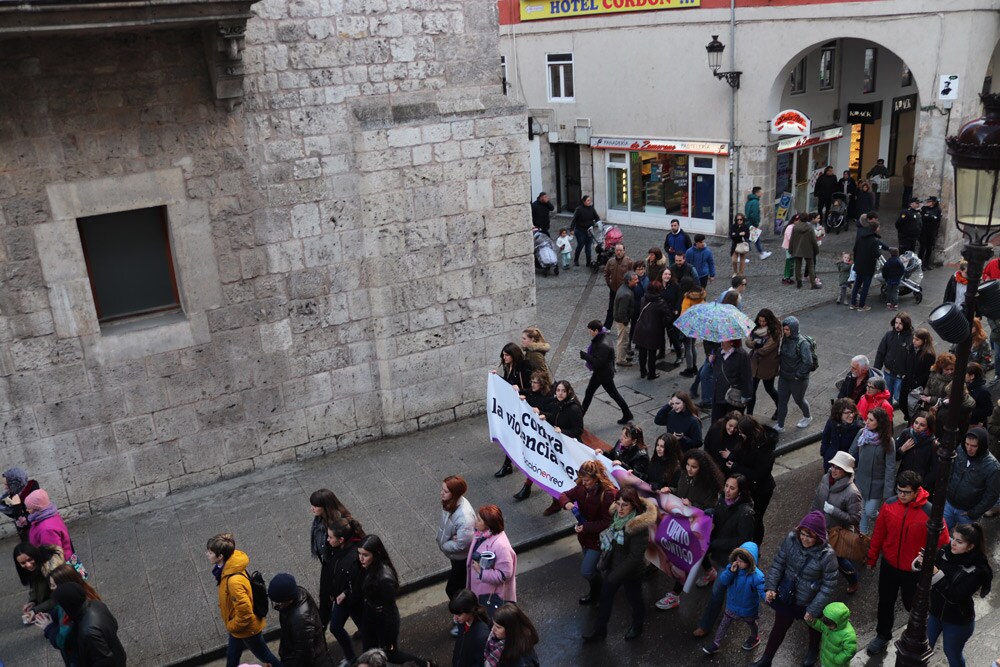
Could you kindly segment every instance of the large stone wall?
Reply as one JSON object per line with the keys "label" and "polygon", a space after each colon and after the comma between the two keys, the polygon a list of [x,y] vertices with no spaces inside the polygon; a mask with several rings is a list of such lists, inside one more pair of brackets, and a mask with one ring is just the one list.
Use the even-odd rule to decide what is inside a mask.
{"label": "large stone wall", "polygon": [[[529,179],[525,112],[501,94],[495,3],[473,0],[262,0],[247,27],[245,103],[232,112],[215,108],[200,34],[196,29],[0,41],[0,467],[24,466],[71,515],[118,507],[267,466],[480,412],[486,367],[495,362],[499,347],[534,319],[534,285],[528,224]],[[139,326],[98,326],[74,218],[149,205],[166,206],[184,315],[181,322],[152,319]]]}

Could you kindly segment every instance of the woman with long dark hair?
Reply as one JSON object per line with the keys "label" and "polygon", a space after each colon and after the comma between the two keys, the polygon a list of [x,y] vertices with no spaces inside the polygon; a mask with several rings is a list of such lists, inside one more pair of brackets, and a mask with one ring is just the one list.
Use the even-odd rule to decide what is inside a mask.
{"label": "woman with long dark hair", "polygon": [[610,522],[599,535],[600,553],[607,554],[603,566],[603,581],[597,617],[591,629],[581,637],[587,642],[605,638],[615,597],[619,588],[623,587],[632,611],[631,625],[624,637],[625,641],[632,641],[643,633],[644,611],[642,592],[642,583],[645,572],[644,558],[650,528],[656,525],[657,507],[652,500],[640,498],[635,488],[625,487],[618,492]]}
{"label": "woman with long dark hair", "polygon": [[560,506],[574,513],[577,519],[575,530],[582,551],[581,574],[589,584],[589,592],[579,599],[580,604],[595,604],[599,601],[602,579],[597,567],[600,556],[599,534],[610,524],[609,512],[615,499],[616,487],[608,476],[603,465],[595,460],[589,460],[582,463],[578,472],[575,486],[559,496],[558,502]]}
{"label": "woman with long dark hair", "polygon": [[363,610],[361,630],[364,650],[379,648],[385,651],[389,662],[396,664],[402,664],[410,661],[430,667],[433,663],[425,659],[400,651],[397,644],[400,630],[400,616],[396,601],[398,596],[398,574],[382,541],[377,535],[368,535],[361,542],[358,548],[358,558],[364,573],[362,581],[362,592]]}
{"label": "woman with long dark hair", "polygon": [[855,473],[855,483],[860,491],[864,500],[864,510],[860,524],[860,531],[869,535],[874,528],[875,521],[884,500],[895,496],[896,466],[895,445],[891,423],[886,412],[880,408],[874,408],[869,413],[865,421],[865,427],[859,431],[848,452],[856,460]]}
{"label": "woman with long dark hair", "polygon": [[[34,623],[42,629],[44,635],[53,647],[59,650],[64,662],[68,666],[76,665],[75,655],[69,650],[67,643],[73,631],[75,623],[60,606],[55,605],[51,613],[35,613]],[[83,590],[86,600],[95,601],[101,601],[100,596],[93,587],[84,580],[78,571],[69,564],[64,563],[51,571],[48,578],[50,590],[54,591],[61,583],[75,583]]]}
{"label": "woman with long dark hair", "polygon": [[[532,369],[525,359],[523,349],[516,344],[511,342],[504,345],[500,354],[500,362],[495,372],[506,382],[522,391],[530,389],[530,378]],[[512,463],[509,456],[505,456],[501,467],[493,476],[500,478],[513,473]]]}
{"label": "woman with long dark hair", "polygon": [[[718,467],[723,470],[730,451],[734,449],[739,445],[741,437],[737,431],[738,424],[743,414],[736,411],[730,411],[713,422],[706,433],[704,443],[704,451],[709,454]],[[726,452],[725,458],[721,452]]]}
{"label": "woman with long dark hair", "polygon": [[[553,391],[547,370],[536,370],[531,373],[530,382],[530,389],[522,390],[521,397],[533,408],[537,410],[540,416],[549,419],[555,416],[558,409],[558,401]],[[529,497],[533,483],[530,477],[525,476],[521,489],[513,495],[514,500],[519,502]]]}
{"label": "woman with long dark hair", "polygon": [[652,490],[666,493],[671,488],[676,487],[679,477],[682,463],[683,453],[678,438],[671,433],[664,433],[658,436],[650,453],[650,458],[647,470],[647,480]]}
{"label": "woman with long dark hair", "polygon": [[823,461],[824,472],[829,471],[830,461],[838,451],[848,451],[857,434],[863,427],[863,421],[859,419],[857,407],[853,400],[849,398],[838,398],[831,404],[831,415],[826,424],[822,433],[820,453]]}
{"label": "woman with long dark hair", "polygon": [[671,306],[662,298],[663,290],[663,284],[658,280],[650,282],[643,298],[634,330],[633,341],[637,349],[640,369],[640,377],[653,380],[659,377],[655,366],[657,351],[664,348],[664,335],[667,327],[672,318]]}
{"label": "woman with long dark hair", "polygon": [[775,379],[778,374],[778,352],[781,339],[781,323],[770,309],[760,309],[755,319],[756,327],[751,331],[747,341],[751,359],[751,368],[753,379],[751,400],[747,404],[746,413],[752,416],[756,403],[757,392],[759,385],[763,383],[765,391],[772,400],[776,409],[778,404],[778,395],[775,386]]}
{"label": "woman with long dark hair", "polygon": [[[772,474],[777,440],[777,432],[763,426],[753,416],[743,415],[737,425],[738,440],[733,448],[719,453],[724,461],[720,467],[726,475],[736,474],[744,476],[748,482],[754,507],[755,521],[753,540],[759,544],[763,543],[764,531],[764,516],[773,496],[776,484]],[[727,559],[728,553],[722,557]]]}
{"label": "woman with long dark hair", "polygon": [[683,391],[675,391],[665,406],[659,410],[654,419],[654,424],[666,427],[666,431],[677,437],[684,451],[702,446],[702,429],[699,410],[688,393]]}
{"label": "woman with long dark hair", "polygon": [[355,661],[356,655],[350,635],[345,629],[346,619],[351,618],[359,629],[363,626],[362,569],[358,553],[362,540],[366,537],[363,527],[354,519],[349,517],[337,520],[327,529],[327,539],[330,550],[329,558],[324,562],[320,588],[319,614],[324,628],[328,623],[331,633],[340,645],[346,660]]}
{"label": "woman with long dark hair", "polygon": [[453,616],[454,622],[459,629],[453,651],[452,667],[483,667],[486,644],[490,634],[492,624],[484,608],[473,593],[467,589],[461,589],[454,594],[449,603],[449,611]]}
{"label": "woman with long dark hair", "polygon": [[29,600],[22,608],[22,612],[30,622],[35,614],[50,612],[55,605],[51,598],[49,574],[65,562],[64,553],[58,545],[36,546],[23,541],[14,547],[13,556],[18,576],[22,585],[29,588]]}
{"label": "woman with long dark hair", "polygon": [[909,427],[901,432],[895,441],[896,463],[896,477],[906,470],[911,470],[920,475],[921,485],[927,492],[932,492],[935,484],[936,476],[936,457],[935,452],[937,441],[935,434],[936,417],[927,411],[919,411],[914,415]]}
{"label": "woman with long dark hair", "polygon": [[[730,227],[729,234],[731,242],[731,247],[730,251],[732,263],[732,271],[733,275],[743,275],[745,271],[745,266],[746,258],[749,253],[749,238],[750,228],[746,221],[745,215],[741,213],[737,213]],[[746,244],[747,252],[737,252],[739,244]]]}
{"label": "woman with long dark hair", "polygon": [[[445,591],[449,601],[460,590],[464,588],[466,583],[466,558],[475,532],[475,514],[471,503],[464,497],[469,487],[462,476],[452,475],[443,479],[440,492],[441,509],[437,539],[440,550],[449,560],[451,568],[447,579]],[[457,625],[453,625],[452,635],[457,636]]]}
{"label": "woman with long dark hair", "polygon": [[310,544],[312,556],[319,559],[322,564],[327,556],[327,528],[339,519],[352,516],[350,512],[333,491],[325,488],[321,488],[313,492],[310,497],[311,512],[313,516],[310,533],[311,537]]}
{"label": "woman with long dark hair", "polygon": [[484,667],[538,667],[539,663],[534,648],[539,640],[538,633],[530,620],[515,603],[506,603],[499,608],[494,615],[492,628],[484,652],[483,661]]}
{"label": "woman with long dark hair", "polygon": [[[963,649],[975,630],[975,611],[973,599],[977,592],[981,598],[985,598],[991,590],[993,572],[985,546],[983,528],[977,523],[957,525],[952,535],[949,546],[938,550],[932,582],[929,616],[927,620],[928,642],[931,648],[935,648],[938,638],[943,636],[943,649],[950,667],[966,667]],[[919,556],[913,563],[914,570],[919,570],[923,563]]]}
{"label": "woman with long dark hair", "polygon": [[642,428],[630,421],[622,429],[620,437],[611,450],[605,452],[599,449],[595,449],[595,453],[602,454],[608,458],[619,463],[623,468],[641,479],[645,480],[648,463],[648,453],[646,447]]}

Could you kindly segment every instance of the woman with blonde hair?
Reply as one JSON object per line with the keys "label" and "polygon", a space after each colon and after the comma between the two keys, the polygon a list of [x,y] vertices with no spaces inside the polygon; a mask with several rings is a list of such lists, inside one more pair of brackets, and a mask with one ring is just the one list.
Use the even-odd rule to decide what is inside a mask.
{"label": "woman with blonde hair", "polygon": [[608,476],[603,465],[598,460],[588,460],[583,463],[578,471],[575,486],[559,496],[559,506],[573,512],[577,519],[575,530],[582,551],[581,574],[589,583],[589,592],[579,599],[580,605],[595,604],[599,601],[602,582],[597,568],[601,550],[599,537],[601,532],[610,525],[610,508],[614,502],[617,489]]}
{"label": "woman with blonde hair", "polygon": [[552,377],[546,362],[545,356],[551,347],[546,341],[541,331],[536,327],[530,327],[522,330],[521,344],[524,355],[524,359],[530,368],[532,372],[543,371],[548,378],[550,383]]}

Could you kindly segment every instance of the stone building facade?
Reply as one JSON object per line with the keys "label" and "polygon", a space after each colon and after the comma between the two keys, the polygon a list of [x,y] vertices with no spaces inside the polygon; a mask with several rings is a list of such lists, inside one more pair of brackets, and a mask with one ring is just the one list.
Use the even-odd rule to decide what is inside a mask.
{"label": "stone building facade", "polygon": [[[70,515],[106,510],[253,470],[481,412],[484,376],[502,344],[535,319],[525,109],[502,93],[498,63],[497,6],[481,0],[261,0],[237,40],[214,25],[67,32],[58,26],[29,31],[0,16],[0,394],[0,463],[25,467]],[[80,235],[86,219],[134,210],[156,210],[162,214],[179,307],[139,317],[100,321],[92,270],[100,260]],[[222,74],[243,84],[219,93]],[[218,55],[230,59],[215,71]]]}

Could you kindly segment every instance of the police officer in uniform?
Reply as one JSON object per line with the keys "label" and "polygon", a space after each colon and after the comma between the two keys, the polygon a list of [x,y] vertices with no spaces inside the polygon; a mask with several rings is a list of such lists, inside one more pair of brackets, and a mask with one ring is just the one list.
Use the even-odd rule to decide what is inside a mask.
{"label": "police officer in uniform", "polygon": [[918,255],[925,269],[928,270],[932,268],[932,254],[941,221],[941,209],[938,202],[938,198],[934,196],[929,196],[925,205],[920,210],[922,225],[919,240],[920,244]]}
{"label": "police officer in uniform", "polygon": [[921,234],[921,224],[922,226],[921,213],[919,208],[920,200],[917,198],[909,198],[909,208],[903,210],[895,223],[895,227],[898,233],[899,252],[915,251],[917,242]]}

